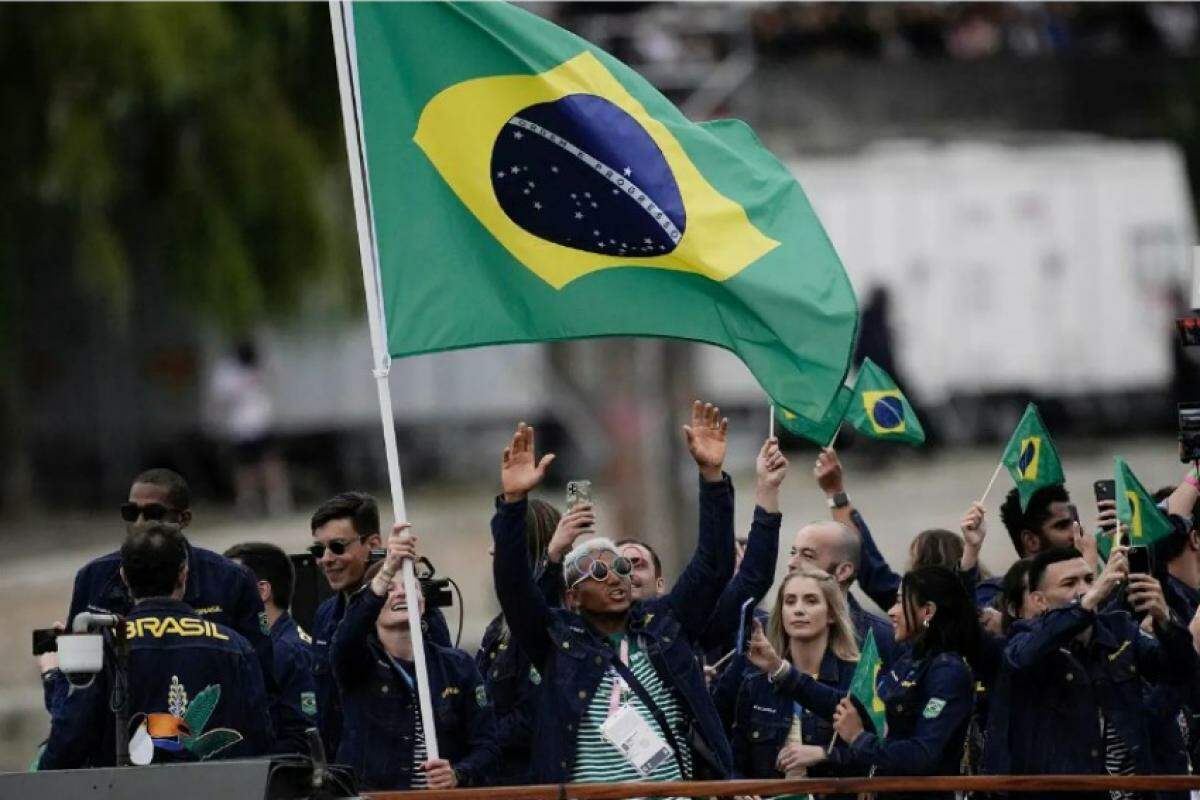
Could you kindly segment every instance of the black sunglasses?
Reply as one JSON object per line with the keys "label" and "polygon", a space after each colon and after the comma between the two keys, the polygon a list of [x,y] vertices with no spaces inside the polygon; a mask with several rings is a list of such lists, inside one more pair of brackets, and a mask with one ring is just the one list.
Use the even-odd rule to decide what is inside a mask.
{"label": "black sunglasses", "polygon": [[316,559],[321,559],[327,549],[335,556],[343,556],[353,540],[331,540],[328,545],[318,542],[311,545],[306,550]]}
{"label": "black sunglasses", "polygon": [[120,516],[127,522],[135,522],[141,517],[149,521],[161,521],[169,514],[179,514],[179,510],[170,508],[158,503],[150,503],[143,506],[133,502],[126,502],[120,505]]}

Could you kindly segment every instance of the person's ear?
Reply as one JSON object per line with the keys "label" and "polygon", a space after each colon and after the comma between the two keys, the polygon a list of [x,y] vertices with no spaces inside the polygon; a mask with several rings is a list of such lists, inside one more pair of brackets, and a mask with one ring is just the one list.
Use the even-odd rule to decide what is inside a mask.
{"label": "person's ear", "polygon": [[180,511],[178,524],[181,529],[187,527],[190,523],[193,517],[191,509]]}
{"label": "person's ear", "polygon": [[366,537],[364,541],[368,548],[369,549],[380,549],[383,547],[381,534],[377,533],[373,533]]}
{"label": "person's ear", "polygon": [[1039,590],[1034,590],[1029,592],[1028,597],[1036,613],[1042,613],[1047,609],[1049,604],[1045,593]]}
{"label": "person's ear", "polygon": [[1042,543],[1041,539],[1035,532],[1028,530],[1023,530],[1020,534],[1025,553],[1031,555],[1041,552],[1042,548]]}
{"label": "person's ear", "polygon": [[260,598],[264,605],[265,606],[273,601],[271,584],[268,581],[262,580],[257,581],[257,586]]}
{"label": "person's ear", "polygon": [[936,615],[938,608],[936,603],[932,602],[928,602],[922,607],[927,613],[925,617],[926,624],[928,624]]}
{"label": "person's ear", "polygon": [[665,579],[661,576],[656,579],[655,584],[657,594],[662,594],[665,589]]}
{"label": "person's ear", "polygon": [[565,605],[569,610],[578,611],[579,607],[579,594],[577,588],[569,588],[564,594]]}
{"label": "person's ear", "polygon": [[844,561],[837,564],[834,569],[834,576],[839,584],[844,584],[849,583],[854,576],[854,565],[848,561]]}
{"label": "person's ear", "polygon": [[1190,548],[1195,551],[1200,551],[1200,532],[1192,528],[1188,533],[1188,544]]}

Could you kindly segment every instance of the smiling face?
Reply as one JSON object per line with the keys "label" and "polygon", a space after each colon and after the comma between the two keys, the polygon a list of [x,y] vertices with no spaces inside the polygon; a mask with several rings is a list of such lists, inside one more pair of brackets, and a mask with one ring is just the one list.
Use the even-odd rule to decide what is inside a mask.
{"label": "smiling face", "polygon": [[[377,619],[377,627],[384,630],[405,629],[409,628],[409,617],[407,607],[407,597],[403,578],[398,574],[390,583],[384,605]],[[425,608],[425,598],[421,595],[418,599],[419,614],[423,615]]]}
{"label": "smiling face", "polygon": [[[358,536],[349,517],[331,520],[313,531],[313,541],[326,547],[318,563],[331,587],[335,592],[352,591],[360,585],[368,564],[371,548],[380,546],[380,538],[377,533],[364,538]],[[341,555],[334,554],[333,549],[345,547]]]}
{"label": "smiling face", "polygon": [[782,620],[785,633],[789,638],[804,641],[811,641],[827,634],[831,623],[829,607],[817,580],[811,577],[795,576],[788,580],[784,588],[781,599],[783,605]]}
{"label": "smiling face", "polygon": [[620,547],[620,554],[629,559],[633,567],[630,577],[631,595],[634,600],[647,600],[663,594],[665,582],[661,576],[656,576],[652,556],[646,547],[632,543],[628,543]]}
{"label": "smiling face", "polygon": [[594,578],[585,570],[584,574],[573,587],[569,588],[566,595],[569,607],[587,614],[610,615],[622,614],[627,612],[632,601],[631,587],[629,578],[619,576],[611,567],[617,555],[609,550],[588,554],[584,559],[591,558],[603,563],[608,568],[604,580]]}

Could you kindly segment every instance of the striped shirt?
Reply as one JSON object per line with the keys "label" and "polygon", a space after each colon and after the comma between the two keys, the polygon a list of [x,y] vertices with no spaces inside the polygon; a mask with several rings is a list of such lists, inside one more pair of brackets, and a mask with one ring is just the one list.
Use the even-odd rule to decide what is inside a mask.
{"label": "striped shirt", "polygon": [[[604,738],[600,729],[608,717],[614,681],[620,678],[611,666],[596,689],[580,722],[572,781],[582,783],[637,781],[670,781],[686,779],[692,772],[691,753],[684,743],[684,714],[674,692],[664,685],[646,653],[631,639],[629,645],[629,669],[663,713],[684,751],[680,754],[686,775],[681,776],[678,762],[673,756],[665,760],[647,777],[641,776],[614,745]],[[671,739],[661,729],[651,713],[632,690],[625,686],[621,694],[621,704],[633,707],[669,748]],[[617,634],[609,638],[616,650],[623,635]]]}
{"label": "striped shirt", "polygon": [[414,718],[413,761],[410,789],[428,789],[428,777],[422,766],[428,757],[422,722],[421,709],[414,677],[415,671],[412,662],[395,659],[388,657],[394,669],[398,672],[409,688],[412,700]]}
{"label": "striped shirt", "polygon": [[[1108,775],[1135,775],[1135,763],[1127,745],[1115,728],[1111,721],[1101,716],[1101,729],[1105,753],[1105,767]],[[1110,800],[1134,800],[1138,795],[1133,792],[1118,790],[1109,790]]]}

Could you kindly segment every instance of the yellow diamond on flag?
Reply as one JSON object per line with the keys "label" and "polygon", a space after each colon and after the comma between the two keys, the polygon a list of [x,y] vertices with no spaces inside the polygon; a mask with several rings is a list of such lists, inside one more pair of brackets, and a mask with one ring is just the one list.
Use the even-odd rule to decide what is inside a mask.
{"label": "yellow diamond on flag", "polygon": [[[541,74],[493,76],[462,81],[437,93],[422,110],[414,139],[452,190],[496,240],[526,267],[556,289],[597,270],[620,267],[648,267],[694,273],[718,282],[732,277],[779,245],[752,224],[742,206],[722,195],[704,177],[665,124],[654,118],[590,52],[584,52]],[[524,180],[522,169],[517,163],[497,170],[492,157],[499,136],[538,141],[570,156],[573,167],[583,165],[605,179],[605,195],[574,198],[578,208],[572,213],[590,235],[589,214],[600,218],[600,204],[619,192],[639,202],[646,214],[659,221],[673,244],[668,252],[657,253],[650,240],[631,242],[603,238],[609,233],[599,221],[589,241],[556,241],[536,235],[514,218],[498,196],[495,182]],[[606,107],[615,106],[657,146],[686,212],[686,226],[681,230],[669,220],[625,163],[607,163],[579,146],[579,140],[565,124],[560,130],[533,121],[528,111],[582,95]],[[532,203],[521,212],[533,215],[554,210]],[[526,196],[538,187],[527,186]]]}

